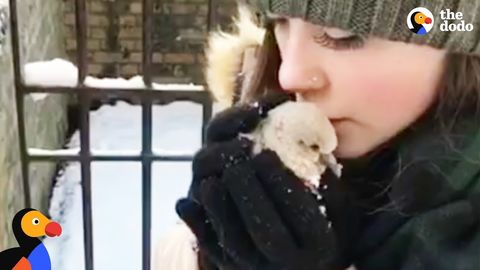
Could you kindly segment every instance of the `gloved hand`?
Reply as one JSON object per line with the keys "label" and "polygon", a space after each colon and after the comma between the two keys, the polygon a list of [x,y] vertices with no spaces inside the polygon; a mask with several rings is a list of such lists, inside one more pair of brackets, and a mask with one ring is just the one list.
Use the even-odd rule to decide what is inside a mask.
{"label": "gloved hand", "polygon": [[[340,264],[341,255],[335,233],[329,222],[321,210],[321,203],[290,170],[285,167],[273,151],[264,151],[254,157],[250,157],[251,141],[237,138],[238,133],[252,131],[270,109],[286,100],[276,97],[260,101],[257,107],[237,107],[221,112],[209,125],[207,131],[207,144],[195,156],[193,163],[193,179],[188,198],[178,201],[176,207],[177,213],[188,225],[196,236],[199,244],[201,269],[267,269],[303,270],[340,269],[345,266]],[[333,173],[329,172],[327,178],[334,184]]]}

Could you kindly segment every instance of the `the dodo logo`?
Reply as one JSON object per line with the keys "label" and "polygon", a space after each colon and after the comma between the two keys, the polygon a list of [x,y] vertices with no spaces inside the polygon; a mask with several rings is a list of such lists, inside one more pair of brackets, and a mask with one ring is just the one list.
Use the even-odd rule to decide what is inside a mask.
{"label": "the dodo logo", "polygon": [[39,238],[44,236],[53,237],[60,236],[62,232],[61,226],[57,223],[50,220],[40,212],[34,209],[27,208],[18,212],[15,216],[12,223],[12,228],[19,247],[13,248],[0,252],[0,269],[5,270],[30,270],[34,269],[45,270],[51,270],[51,262],[49,254],[45,246]]}
{"label": "the dodo logo", "polygon": [[434,17],[432,13],[427,9],[422,7],[418,7],[410,11],[410,12],[407,17],[407,24],[409,29],[413,32],[419,35],[424,35],[428,33],[433,27],[434,23]]}

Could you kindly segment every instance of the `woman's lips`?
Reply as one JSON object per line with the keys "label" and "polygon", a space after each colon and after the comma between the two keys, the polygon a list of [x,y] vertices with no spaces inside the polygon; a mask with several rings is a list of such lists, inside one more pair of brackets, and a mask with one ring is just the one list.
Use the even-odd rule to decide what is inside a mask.
{"label": "woman's lips", "polygon": [[346,121],[346,118],[337,118],[333,119],[330,119],[330,120],[333,125]]}
{"label": "woman's lips", "polygon": [[345,118],[340,118],[342,119],[332,119],[331,121],[332,125],[336,131],[338,131],[344,128],[349,121],[349,120]]}

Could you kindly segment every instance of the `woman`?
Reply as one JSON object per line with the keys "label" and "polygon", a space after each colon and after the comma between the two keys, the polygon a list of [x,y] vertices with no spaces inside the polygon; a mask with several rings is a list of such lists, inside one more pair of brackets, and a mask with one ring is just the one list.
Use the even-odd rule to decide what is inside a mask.
{"label": "woman", "polygon": [[[410,12],[421,4],[416,1],[343,1],[271,0],[261,2],[259,6],[266,31],[254,70],[242,80],[242,93],[238,95],[228,89],[212,88],[213,94],[230,104],[240,95],[241,103],[222,112],[213,119],[207,130],[207,144],[196,154],[193,164],[193,179],[188,197],[177,202],[177,211],[195,235],[198,242],[200,269],[342,269],[352,266],[360,269],[480,269],[480,67],[478,35],[476,31],[460,33],[441,32],[438,25],[425,35],[417,35],[407,27]],[[318,202],[289,170],[285,168],[274,153],[265,151],[252,158],[248,155],[251,144],[248,140],[238,138],[238,133],[251,131],[270,109],[285,101],[286,97],[315,103],[333,123],[339,142],[335,155],[345,167],[340,180],[330,174],[325,176],[320,190],[324,199]],[[434,14],[448,8],[462,12],[467,23],[472,23],[478,28],[479,1],[431,1],[422,5]],[[323,216],[318,209],[319,205],[327,205],[327,217]]]}

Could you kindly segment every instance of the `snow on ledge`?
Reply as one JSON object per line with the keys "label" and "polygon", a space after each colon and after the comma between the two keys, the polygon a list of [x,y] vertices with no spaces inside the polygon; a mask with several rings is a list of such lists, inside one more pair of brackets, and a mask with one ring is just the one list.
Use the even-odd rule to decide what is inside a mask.
{"label": "snow on ledge", "polygon": [[26,85],[49,86],[69,87],[73,87],[77,84],[78,76],[78,71],[76,66],[70,62],[59,58],[49,61],[30,62],[24,65],[24,76]]}
{"label": "snow on ledge", "polygon": [[[25,83],[32,86],[55,87],[76,87],[78,80],[78,68],[72,63],[63,59],[57,58],[49,61],[45,61],[31,62],[24,65],[24,71]],[[98,78],[91,76],[86,76],[84,83],[87,87],[102,88],[140,89],[147,88],[143,81],[143,77],[138,75],[129,79],[121,78]],[[166,91],[170,90],[183,91],[202,91],[206,89],[201,85],[189,84],[166,84],[152,83],[152,88],[155,90]],[[35,102],[44,99],[49,95],[44,93],[33,93],[31,95]]]}
{"label": "snow on ledge", "polygon": [[79,154],[80,150],[79,148],[65,149],[58,149],[52,150],[48,149],[36,148],[28,148],[28,154],[31,155],[51,155],[55,156],[70,155],[74,155]]}
{"label": "snow on ledge", "polygon": [[[49,87],[53,86],[64,87],[73,87],[77,84],[78,78],[78,71],[75,65],[65,60],[58,58],[50,61],[31,62],[24,65],[24,77],[26,85],[31,85]],[[49,93],[32,93],[30,95],[35,102],[40,101],[48,97]]]}

